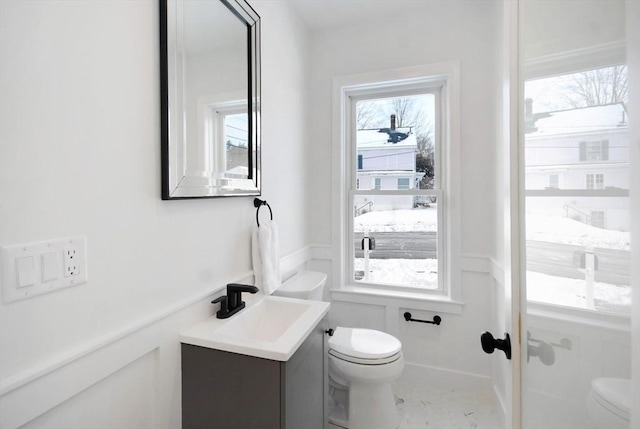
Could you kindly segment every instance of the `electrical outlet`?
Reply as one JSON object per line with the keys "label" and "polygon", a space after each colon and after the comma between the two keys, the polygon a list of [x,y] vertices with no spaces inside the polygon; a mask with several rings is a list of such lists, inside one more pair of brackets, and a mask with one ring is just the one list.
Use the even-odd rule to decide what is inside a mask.
{"label": "electrical outlet", "polygon": [[69,277],[79,275],[80,271],[79,266],[80,268],[78,250],[74,245],[69,245],[64,248],[64,276]]}
{"label": "electrical outlet", "polygon": [[88,281],[87,248],[87,241],[85,236],[74,236],[76,237],[60,238],[46,241],[27,243],[5,246],[0,246],[0,278],[2,282],[2,300],[4,304],[30,298],[43,294],[53,292],[60,289],[83,284]]}

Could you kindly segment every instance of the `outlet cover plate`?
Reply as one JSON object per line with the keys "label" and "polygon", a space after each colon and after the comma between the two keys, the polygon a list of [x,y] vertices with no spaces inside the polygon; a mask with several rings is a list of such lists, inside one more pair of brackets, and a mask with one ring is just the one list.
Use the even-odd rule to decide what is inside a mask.
{"label": "outlet cover plate", "polygon": [[[0,247],[0,261],[3,296],[3,302],[8,303],[29,298],[68,287],[79,285],[88,282],[87,257],[87,241],[85,236],[76,236],[45,241],[6,246]],[[20,287],[17,269],[17,261],[31,256],[35,262],[33,266],[33,276],[35,280],[32,285]],[[64,254],[67,249],[76,250],[72,260],[65,259]],[[69,265],[73,268],[70,275],[65,275],[65,270]]]}

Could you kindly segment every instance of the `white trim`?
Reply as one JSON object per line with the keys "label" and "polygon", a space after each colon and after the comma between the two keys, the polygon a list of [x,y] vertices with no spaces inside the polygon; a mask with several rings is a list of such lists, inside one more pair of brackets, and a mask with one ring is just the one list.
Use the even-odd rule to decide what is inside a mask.
{"label": "white trim", "polygon": [[280,268],[281,278],[285,279],[284,278],[306,264],[311,256],[311,246],[306,246],[285,256],[280,259]]}
{"label": "white trim", "polygon": [[461,270],[471,272],[485,273],[490,274],[492,271],[492,265],[491,267],[492,259],[486,255],[474,254],[463,254],[461,258]]}
{"label": "white trim", "polygon": [[523,76],[526,80],[531,80],[564,74],[570,72],[574,72],[621,64],[625,63],[626,49],[626,44],[624,40],[620,40],[592,46],[554,53],[533,58],[527,59],[524,66],[527,75]]}
{"label": "white trim", "polygon": [[449,276],[439,283],[444,286],[448,297],[451,301],[461,300],[460,273],[460,153],[460,61],[452,61],[427,65],[338,77],[333,78],[332,160],[336,168],[332,178],[333,204],[332,218],[334,227],[332,237],[336,265],[333,274],[332,284],[341,286],[346,283],[348,268],[345,245],[349,222],[353,221],[347,212],[348,208],[346,202],[347,190],[344,184],[353,182],[348,177],[352,169],[348,168],[348,157],[343,154],[347,144],[346,137],[350,131],[347,106],[348,96],[355,97],[371,94],[391,85],[396,86],[392,93],[397,94],[399,86],[404,90],[413,91],[417,88],[433,87],[445,85],[447,99],[443,102],[447,108],[442,121],[447,124],[448,135],[442,133],[443,148],[447,152],[442,154],[448,167],[443,172],[445,182],[442,187],[448,191],[448,198],[443,200],[443,210],[447,215],[440,224],[442,231],[446,231],[443,259],[448,268],[438,271]]}
{"label": "white trim", "polygon": [[[165,308],[123,326],[87,342],[76,348],[71,349],[15,375],[8,377],[0,382],[0,397],[58,369],[122,339],[171,315],[178,312],[223,290],[225,286],[218,287],[201,291]],[[252,282],[254,272],[248,272],[220,284],[236,282]]]}
{"label": "white trim", "polygon": [[310,259],[325,260],[333,262],[334,258],[333,253],[333,248],[331,245],[321,244],[313,244],[309,246],[310,248]]}
{"label": "white trim", "polygon": [[[93,353],[164,319],[192,305],[210,298],[219,293],[224,291],[225,285],[229,283],[246,283],[253,284],[253,271],[249,271],[217,282],[220,286],[203,290],[179,301],[165,308],[113,330],[84,343],[80,346],[59,354],[24,371],[6,378],[0,381],[0,397],[29,383]],[[283,274],[293,271],[303,265],[308,261],[311,254],[310,245],[291,253],[281,258],[280,266]]]}
{"label": "white trim", "polygon": [[428,295],[422,292],[418,292],[398,291],[386,289],[376,289],[364,287],[352,286],[343,286],[340,288],[331,289],[331,296],[333,301],[346,302],[379,306],[394,306],[400,308],[419,310],[434,311],[453,314],[461,314],[465,303],[458,301],[454,301],[441,295],[432,294]]}
{"label": "white trim", "polygon": [[[166,359],[162,347],[174,347],[179,345],[178,333],[192,324],[212,315],[216,308],[208,303],[215,296],[223,292],[227,283],[244,283],[253,284],[253,271],[248,271],[235,276],[216,281],[220,286],[205,289],[164,308],[87,341],[79,346],[58,354],[23,371],[8,377],[0,381],[0,420],[1,428],[16,428],[25,424],[148,354],[155,354],[158,359]],[[306,246],[281,258],[281,268],[292,271],[304,265],[309,259],[312,253],[311,246]],[[321,253],[322,246],[317,246],[315,251]],[[188,308],[188,313],[180,313]]]}
{"label": "white trim", "polygon": [[[628,46],[627,51],[629,83],[629,111],[630,115],[629,140],[631,197],[630,201],[631,213],[631,225],[632,261],[640,261],[640,2],[628,0],[626,4],[626,26]],[[632,394],[630,427],[636,428],[640,427],[640,264],[636,263],[631,264],[630,271],[632,295],[632,321],[631,344],[632,380],[633,390]]]}

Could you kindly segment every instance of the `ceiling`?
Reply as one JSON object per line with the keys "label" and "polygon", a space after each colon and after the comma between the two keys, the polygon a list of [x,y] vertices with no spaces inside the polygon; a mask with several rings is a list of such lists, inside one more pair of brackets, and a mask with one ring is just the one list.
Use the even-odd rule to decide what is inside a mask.
{"label": "ceiling", "polygon": [[[366,22],[382,22],[394,15],[412,14],[426,11],[426,6],[430,3],[450,0],[287,0],[311,31],[319,31]],[[270,0],[251,0],[257,2]]]}

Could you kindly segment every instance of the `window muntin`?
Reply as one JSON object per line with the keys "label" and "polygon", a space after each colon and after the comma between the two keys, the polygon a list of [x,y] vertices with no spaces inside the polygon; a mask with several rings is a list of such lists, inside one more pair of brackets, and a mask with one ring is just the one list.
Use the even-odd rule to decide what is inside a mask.
{"label": "window muntin", "polygon": [[[375,93],[352,99],[353,114],[351,118],[354,130],[347,148],[353,152],[353,162],[350,166],[352,181],[349,185],[349,204],[353,209],[353,219],[351,223],[351,259],[350,278],[352,282],[378,287],[408,288],[442,292],[443,259],[441,250],[443,242],[439,228],[443,214],[438,202],[442,194],[439,166],[437,162],[440,144],[436,126],[440,118],[440,89],[420,90],[410,94],[391,95],[388,88],[380,94]],[[369,113],[368,117],[362,116],[365,111]]]}

